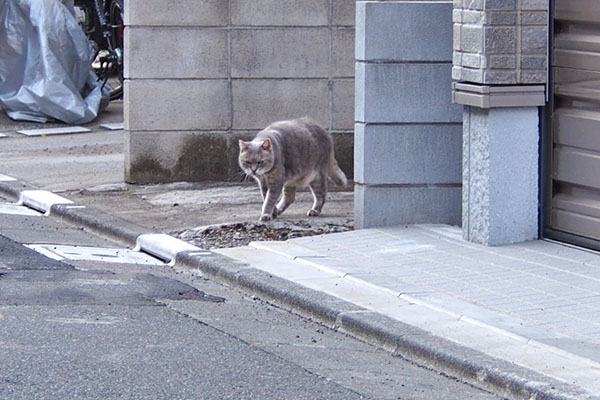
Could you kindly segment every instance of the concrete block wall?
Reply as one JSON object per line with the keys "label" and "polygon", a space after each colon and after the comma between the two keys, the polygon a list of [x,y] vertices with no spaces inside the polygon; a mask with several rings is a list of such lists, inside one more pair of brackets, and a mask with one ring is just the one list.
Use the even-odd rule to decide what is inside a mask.
{"label": "concrete block wall", "polygon": [[354,75],[354,0],[128,0],[125,17],[125,89],[126,181],[142,183],[186,180],[190,181],[236,179],[241,175],[237,165],[238,139],[247,139],[273,121],[309,115],[335,134],[337,160],[350,177],[353,171]]}
{"label": "concrete block wall", "polygon": [[452,1],[358,1],[356,13],[355,165],[355,227],[362,228],[408,223],[444,223],[457,225],[461,223],[461,195],[462,107],[451,103],[452,33]]}
{"label": "concrete block wall", "polygon": [[451,75],[455,80],[486,84],[534,84],[545,83],[547,79],[548,13],[548,0],[454,0],[453,20],[454,24],[454,67]]}

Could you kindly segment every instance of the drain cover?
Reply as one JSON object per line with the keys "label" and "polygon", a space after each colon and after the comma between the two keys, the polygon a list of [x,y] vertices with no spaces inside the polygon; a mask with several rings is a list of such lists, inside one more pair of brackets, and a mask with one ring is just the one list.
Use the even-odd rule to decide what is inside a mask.
{"label": "drain cover", "polygon": [[73,260],[96,261],[118,263],[125,263],[147,265],[165,265],[163,262],[147,254],[128,249],[114,248],[106,248],[82,246],[43,244],[27,244],[25,246],[38,252],[39,253],[56,260]]}

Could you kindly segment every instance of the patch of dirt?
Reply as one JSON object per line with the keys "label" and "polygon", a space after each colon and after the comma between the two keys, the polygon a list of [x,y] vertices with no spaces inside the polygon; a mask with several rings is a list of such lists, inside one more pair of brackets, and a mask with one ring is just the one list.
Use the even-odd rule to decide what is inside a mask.
{"label": "patch of dirt", "polygon": [[295,238],[348,231],[353,230],[353,219],[341,219],[322,221],[314,220],[278,220],[266,223],[258,222],[243,222],[200,227],[172,233],[174,236],[204,249],[236,247],[245,246],[254,241],[283,241]]}

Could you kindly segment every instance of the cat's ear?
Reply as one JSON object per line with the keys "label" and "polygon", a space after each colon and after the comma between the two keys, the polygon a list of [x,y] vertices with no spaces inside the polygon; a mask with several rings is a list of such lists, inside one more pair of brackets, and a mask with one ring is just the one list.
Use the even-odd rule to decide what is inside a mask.
{"label": "cat's ear", "polygon": [[249,146],[248,143],[242,140],[239,140],[239,147],[242,152],[247,150]]}
{"label": "cat's ear", "polygon": [[271,140],[270,138],[266,138],[261,146],[262,149],[268,151],[271,149],[272,145]]}

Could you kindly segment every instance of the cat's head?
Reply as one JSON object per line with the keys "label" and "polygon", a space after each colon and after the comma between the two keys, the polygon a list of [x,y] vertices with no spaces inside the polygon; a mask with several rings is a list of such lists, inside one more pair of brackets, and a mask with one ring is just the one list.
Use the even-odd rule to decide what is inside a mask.
{"label": "cat's head", "polygon": [[275,159],[271,140],[268,137],[267,139],[258,141],[248,141],[239,140],[239,148],[240,150],[238,160],[240,166],[247,175],[258,176],[264,175],[273,168]]}

